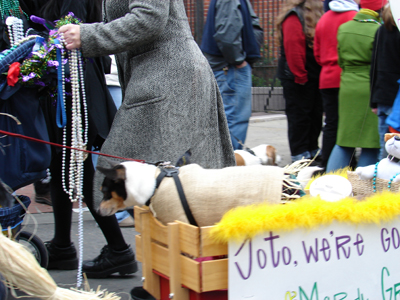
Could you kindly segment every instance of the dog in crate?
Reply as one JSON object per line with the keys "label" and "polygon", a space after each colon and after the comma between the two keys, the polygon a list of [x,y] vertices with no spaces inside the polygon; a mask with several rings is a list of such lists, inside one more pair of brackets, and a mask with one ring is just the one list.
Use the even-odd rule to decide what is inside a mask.
{"label": "dog in crate", "polygon": [[[132,161],[126,161],[109,168],[97,167],[99,171],[105,175],[101,188],[103,195],[99,208],[99,214],[105,216],[111,215],[127,207],[147,205],[158,220],[165,224],[177,220],[199,226],[209,226],[218,222],[227,211],[234,207],[265,202],[273,204],[278,204],[285,200],[292,200],[299,197],[295,191],[302,189],[299,183],[282,168],[275,166],[236,166],[219,169],[205,169],[196,164],[185,165],[179,168],[170,165],[160,166]],[[287,193],[288,187],[295,192]]]}

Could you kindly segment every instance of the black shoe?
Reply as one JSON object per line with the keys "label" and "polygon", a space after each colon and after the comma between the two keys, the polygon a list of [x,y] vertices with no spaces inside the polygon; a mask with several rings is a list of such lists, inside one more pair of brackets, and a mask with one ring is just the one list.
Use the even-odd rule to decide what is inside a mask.
{"label": "black shoe", "polygon": [[135,254],[130,246],[125,250],[121,251],[117,251],[112,249],[107,245],[102,248],[100,255],[93,260],[83,261],[82,272],[84,272],[88,278],[104,278],[114,273],[118,272],[122,275],[130,274],[135,273],[138,269],[137,263],[135,259]]}
{"label": "black shoe", "polygon": [[156,300],[153,296],[144,289],[142,288],[144,287],[134,287],[130,292],[132,299],[137,300]]}
{"label": "black shoe", "polygon": [[78,262],[76,250],[72,242],[69,247],[60,247],[56,245],[50,241],[44,243],[46,247],[49,255],[49,261],[47,269],[50,270],[54,269],[65,270],[74,270],[78,268]]}

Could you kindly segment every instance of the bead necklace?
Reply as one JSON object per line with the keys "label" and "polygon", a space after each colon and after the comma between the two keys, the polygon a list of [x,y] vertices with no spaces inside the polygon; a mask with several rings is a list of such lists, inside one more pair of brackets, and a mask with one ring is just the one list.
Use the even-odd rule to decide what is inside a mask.
{"label": "bead necklace", "polygon": [[[373,180],[373,192],[376,193],[376,186],[377,170],[379,162],[378,161],[375,165]],[[400,175],[400,172],[396,174],[389,179],[388,184],[387,186],[389,190],[391,189],[391,185],[394,179],[399,175]]]}
{"label": "bead necklace", "polygon": [[12,46],[13,46],[20,40],[24,37],[22,20],[13,16],[7,17],[6,22],[6,24],[8,29],[8,33],[11,47]]}
{"label": "bead necklace", "polygon": [[1,18],[4,19],[8,16],[14,16],[18,18],[22,17],[21,16],[21,11],[20,5],[18,0],[0,0],[0,10]]}
{"label": "bead necklace", "polygon": [[[81,52],[75,49],[68,51],[68,58],[70,70],[72,95],[71,138],[71,147],[84,150],[86,147],[88,139],[88,118],[84,78]],[[68,190],[65,183],[66,173],[66,148],[63,148],[62,155],[62,185],[63,189],[69,196],[70,201],[74,202],[78,201],[79,207],[78,229],[79,243],[78,271],[77,274],[77,287],[79,288],[82,284],[83,245],[83,218],[82,214],[83,210],[83,189],[84,167],[84,161],[88,156],[82,151],[70,149],[69,175]],[[60,39],[64,48],[61,52],[61,63],[59,67],[62,68],[62,102],[65,103],[65,69],[63,64],[65,51],[65,42],[62,35]],[[63,145],[67,146],[67,126],[63,127]],[[81,109],[83,106],[83,119]],[[82,119],[84,123],[84,130],[82,124]]]}

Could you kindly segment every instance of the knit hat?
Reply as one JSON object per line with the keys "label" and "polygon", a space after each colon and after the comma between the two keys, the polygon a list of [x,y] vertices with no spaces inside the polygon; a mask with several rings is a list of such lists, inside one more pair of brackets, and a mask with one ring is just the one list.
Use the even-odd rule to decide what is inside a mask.
{"label": "knit hat", "polygon": [[357,3],[353,0],[333,0],[329,2],[329,7],[332,11],[337,12],[355,11],[359,11],[359,7]]}
{"label": "knit hat", "polygon": [[361,8],[369,9],[372,10],[377,11],[381,9],[385,4],[386,6],[387,0],[361,0],[360,3]]}

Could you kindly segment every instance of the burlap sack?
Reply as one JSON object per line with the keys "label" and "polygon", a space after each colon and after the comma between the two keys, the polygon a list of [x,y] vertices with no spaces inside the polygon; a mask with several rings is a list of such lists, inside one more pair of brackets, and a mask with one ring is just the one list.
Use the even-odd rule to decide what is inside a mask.
{"label": "burlap sack", "polygon": [[[259,166],[231,167],[220,169],[205,169],[195,164],[191,164],[180,168],[179,177],[181,181],[185,195],[193,215],[199,226],[206,226],[213,225],[221,219],[223,215],[230,209],[239,206],[262,202],[276,203],[280,203],[282,192],[282,185],[284,177],[284,169],[273,166]],[[165,177],[151,200],[150,208],[157,219],[165,224],[177,220],[188,223],[188,221],[181,204],[173,178]]]}
{"label": "burlap sack", "polygon": [[[366,180],[360,179],[358,174],[353,171],[347,171],[348,179],[352,185],[353,196],[357,198],[363,198],[374,194],[373,189],[373,179]],[[388,187],[388,180],[383,179],[379,178],[376,178],[376,191],[378,192],[385,191],[389,190]],[[389,189],[393,192],[400,192],[400,182],[396,182],[391,184],[391,188]]]}

